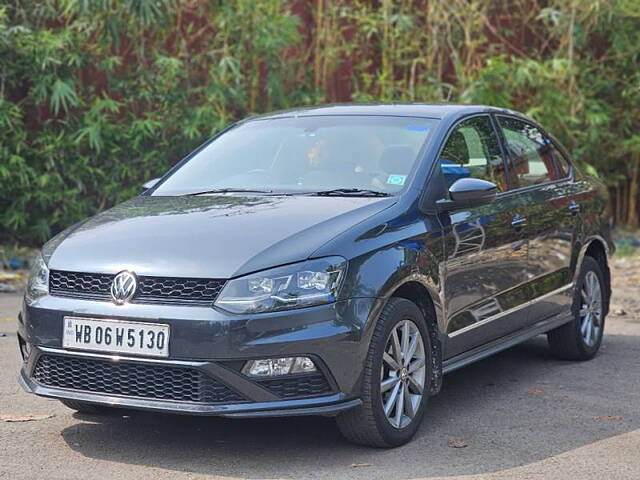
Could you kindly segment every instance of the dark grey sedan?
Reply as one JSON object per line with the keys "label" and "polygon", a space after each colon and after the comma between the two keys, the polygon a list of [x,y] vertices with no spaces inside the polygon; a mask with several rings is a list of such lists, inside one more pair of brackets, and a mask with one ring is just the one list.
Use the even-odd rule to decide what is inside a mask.
{"label": "dark grey sedan", "polygon": [[444,374],[545,332],[552,352],[563,359],[588,360],[599,350],[610,297],[608,258],[611,251],[604,185],[579,170],[559,143],[531,119],[509,110],[481,106],[409,105],[326,106],[281,112],[240,121],[205,143],[135,198],[68,228],[48,242],[33,267],[19,320],[19,341],[24,362],[19,378],[24,390],[55,399],[80,412],[105,413],[119,407],[187,414],[244,417],[303,415],[334,415],[344,436],[355,442],[384,448],[406,443],[418,429],[430,396],[438,394]]}

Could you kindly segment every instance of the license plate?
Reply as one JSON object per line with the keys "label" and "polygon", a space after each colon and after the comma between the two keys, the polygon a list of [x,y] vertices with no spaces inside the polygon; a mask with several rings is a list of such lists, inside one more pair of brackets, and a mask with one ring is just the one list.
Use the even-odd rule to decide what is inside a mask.
{"label": "license plate", "polygon": [[115,320],[74,317],[64,317],[63,344],[64,348],[115,353],[121,353],[161,357],[169,357],[169,325],[161,324]]}

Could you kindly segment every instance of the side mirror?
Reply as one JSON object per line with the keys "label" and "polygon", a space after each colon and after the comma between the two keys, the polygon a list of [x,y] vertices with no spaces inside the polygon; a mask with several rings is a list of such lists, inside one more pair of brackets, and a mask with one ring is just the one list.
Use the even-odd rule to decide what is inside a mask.
{"label": "side mirror", "polygon": [[440,200],[436,202],[437,207],[439,211],[449,211],[464,208],[474,207],[487,204],[493,202],[496,196],[498,188],[496,184],[485,180],[474,178],[463,178],[454,182],[449,189],[449,200]]}
{"label": "side mirror", "polygon": [[148,181],[142,185],[144,191],[152,188],[157,184],[160,179],[160,177],[156,178],[155,178]]}

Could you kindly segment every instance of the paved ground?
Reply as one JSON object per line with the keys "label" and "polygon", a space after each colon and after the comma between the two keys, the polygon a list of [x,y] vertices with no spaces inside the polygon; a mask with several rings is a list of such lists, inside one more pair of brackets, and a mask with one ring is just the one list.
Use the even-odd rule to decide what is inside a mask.
{"label": "paved ground", "polygon": [[[247,420],[204,419],[133,413],[129,415],[103,418],[81,416],[55,402],[22,393],[15,380],[19,359],[14,330],[20,299],[14,295],[0,294],[0,414],[54,414],[52,418],[24,423],[0,422],[0,479],[124,479],[285,478],[360,479],[389,478],[400,480],[417,478],[480,479],[640,479],[640,471],[640,281],[640,262],[618,262],[614,308],[619,313],[609,318],[601,354],[589,363],[559,362],[549,357],[543,336],[446,377],[442,394],[431,401],[426,420],[414,441],[403,448],[387,451],[352,446],[341,439],[331,420],[319,418]],[[462,440],[469,446],[457,449],[447,446],[450,439]]]}

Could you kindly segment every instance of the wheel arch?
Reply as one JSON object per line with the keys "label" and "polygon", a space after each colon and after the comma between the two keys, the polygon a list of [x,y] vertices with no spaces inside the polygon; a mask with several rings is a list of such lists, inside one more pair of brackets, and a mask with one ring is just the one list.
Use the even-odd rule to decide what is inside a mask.
{"label": "wheel arch", "polygon": [[443,350],[442,339],[438,326],[438,318],[436,304],[429,289],[422,283],[416,280],[411,279],[395,287],[386,298],[404,298],[416,304],[421,311],[426,322],[430,338],[431,352],[431,376],[429,386],[429,395],[436,395],[440,391],[442,383],[442,354]]}
{"label": "wheel arch", "polygon": [[[585,242],[580,250],[580,254],[578,260],[578,265],[581,265],[585,256],[588,256],[594,259],[601,266],[605,279],[605,290],[606,294],[605,309],[605,314],[608,314],[611,295],[611,275],[609,265],[609,260],[610,253],[609,248],[605,240],[596,236],[589,239]],[[579,274],[579,268],[576,268],[575,277]]]}

